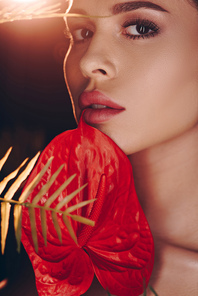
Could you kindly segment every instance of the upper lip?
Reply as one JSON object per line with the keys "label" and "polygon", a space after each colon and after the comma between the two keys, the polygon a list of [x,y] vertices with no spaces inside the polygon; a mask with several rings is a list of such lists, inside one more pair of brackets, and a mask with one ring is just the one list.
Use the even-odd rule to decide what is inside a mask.
{"label": "upper lip", "polygon": [[109,108],[121,110],[125,108],[116,103],[110,98],[99,91],[97,90],[95,90],[90,92],[85,91],[79,96],[79,100],[78,103],[81,110],[83,110],[86,108],[91,107],[91,105],[96,104],[100,105],[104,105]]}

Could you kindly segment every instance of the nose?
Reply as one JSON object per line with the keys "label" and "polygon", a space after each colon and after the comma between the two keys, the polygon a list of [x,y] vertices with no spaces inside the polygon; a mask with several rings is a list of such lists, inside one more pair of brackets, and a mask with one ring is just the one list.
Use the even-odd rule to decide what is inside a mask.
{"label": "nose", "polygon": [[90,41],[86,51],[85,52],[81,59],[80,64],[80,68],[82,72],[82,73],[86,78],[90,78],[94,79],[103,80],[115,78],[117,73],[116,64],[116,62],[113,56],[113,50],[111,46],[110,40],[106,41],[104,39],[102,36],[98,36],[94,35]]}

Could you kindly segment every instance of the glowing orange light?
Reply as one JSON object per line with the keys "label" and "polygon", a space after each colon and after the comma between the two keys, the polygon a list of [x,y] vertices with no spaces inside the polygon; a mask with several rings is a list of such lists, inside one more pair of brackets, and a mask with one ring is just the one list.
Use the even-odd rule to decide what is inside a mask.
{"label": "glowing orange light", "polygon": [[38,1],[39,0],[12,0],[13,2],[22,3],[23,4],[30,3]]}
{"label": "glowing orange light", "polygon": [[7,284],[8,283],[8,279],[5,279],[1,281],[0,284],[0,290],[4,288]]}

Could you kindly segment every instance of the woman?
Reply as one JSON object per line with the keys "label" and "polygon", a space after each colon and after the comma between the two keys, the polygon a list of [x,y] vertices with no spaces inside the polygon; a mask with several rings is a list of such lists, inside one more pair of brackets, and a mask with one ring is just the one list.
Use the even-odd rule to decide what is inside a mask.
{"label": "woman", "polygon": [[[67,27],[71,40],[70,47],[65,60],[65,76],[73,104],[74,112],[77,121],[85,108],[84,117],[85,121],[111,137],[126,154],[132,164],[137,194],[151,228],[155,243],[155,264],[150,284],[160,296],[175,295],[198,295],[198,241],[197,237],[198,229],[198,217],[197,213],[198,199],[198,155],[197,151],[198,143],[198,15],[197,7],[198,1],[176,0],[127,1],[123,0],[74,0],[70,12],[98,16],[112,16],[100,18],[67,18]],[[97,282],[85,295],[106,295]],[[153,295],[152,291],[148,291],[147,295]]]}

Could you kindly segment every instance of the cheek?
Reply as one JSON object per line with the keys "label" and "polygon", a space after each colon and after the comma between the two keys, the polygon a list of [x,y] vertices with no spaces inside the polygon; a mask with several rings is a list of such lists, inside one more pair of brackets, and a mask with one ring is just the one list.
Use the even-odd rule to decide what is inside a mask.
{"label": "cheek", "polygon": [[85,78],[83,76],[80,70],[79,65],[79,61],[78,57],[74,56],[70,53],[65,59],[64,64],[64,73],[65,79],[70,95],[73,104],[73,108],[75,113],[78,118],[81,110],[78,107],[78,98],[81,93],[86,87],[87,82]]}
{"label": "cheek", "polygon": [[[191,100],[191,104],[194,109],[198,96],[198,65],[194,58],[189,57],[189,51],[178,49],[176,45],[171,48],[165,48],[161,50],[159,55],[149,59],[149,62],[145,61],[145,62],[139,71],[139,75],[136,75],[136,82],[137,82],[135,91],[137,96],[139,99],[137,103],[145,112],[145,114],[149,114],[149,110],[163,114],[177,114],[176,110],[185,110],[185,108],[190,109],[189,104]],[[185,53],[188,52],[188,55]]]}
{"label": "cheek", "polygon": [[152,94],[156,97],[153,101],[153,106],[157,105],[156,106],[156,111],[161,109],[161,115],[163,119],[167,120],[167,126],[169,126],[169,122],[171,122],[173,126],[172,129],[177,126],[182,129],[183,124],[187,126],[191,124],[197,120],[198,112],[197,106],[198,96],[198,66],[193,57],[193,59],[184,53],[177,50],[170,55],[163,61],[162,66],[160,71],[156,71],[155,80],[155,92]]}
{"label": "cheek", "polygon": [[[154,135],[159,135],[160,132],[162,137],[173,137],[191,127],[197,122],[198,112],[197,106],[198,102],[198,74],[194,67],[191,63],[187,63],[187,59],[183,60],[184,57],[173,54],[172,55],[166,58],[168,59],[161,60],[161,68],[158,63],[154,64],[149,74],[145,79],[148,83],[144,92],[145,100],[142,100],[140,108],[143,111],[142,116],[142,120],[145,124],[146,129],[147,125],[151,127]],[[152,132],[151,130],[147,132]]]}
{"label": "cheek", "polygon": [[65,77],[67,84],[68,87],[73,97],[73,95],[76,91],[78,89],[79,81],[79,68],[77,62],[72,57],[70,53],[69,56],[65,58],[64,69],[65,67]]}
{"label": "cheek", "polygon": [[[166,56],[154,60],[150,66],[146,61],[142,66],[140,71],[136,71],[135,78],[132,71],[130,77],[130,68],[122,82],[122,98],[127,100],[126,105],[126,113],[120,121],[118,126],[114,122],[114,128],[105,130],[120,147],[124,150],[126,154],[130,154],[174,138],[180,135],[193,127],[198,121],[198,71],[193,63],[189,63],[173,53],[172,55]],[[134,83],[129,84],[130,80]]]}

